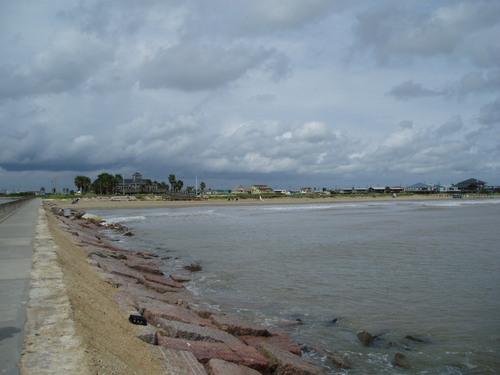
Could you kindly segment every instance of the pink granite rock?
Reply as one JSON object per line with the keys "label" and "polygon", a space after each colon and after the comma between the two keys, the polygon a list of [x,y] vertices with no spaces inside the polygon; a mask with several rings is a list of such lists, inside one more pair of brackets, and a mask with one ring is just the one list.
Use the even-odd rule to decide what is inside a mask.
{"label": "pink granite rock", "polygon": [[144,300],[139,300],[138,304],[139,310],[143,309],[143,316],[152,324],[156,324],[161,319],[167,319],[192,324],[196,324],[200,326],[207,326],[215,328],[215,327],[209,320],[201,318],[198,314],[188,309],[175,305],[163,303],[152,303],[151,300],[146,301]]}
{"label": "pink granite rock", "polygon": [[158,338],[158,345],[171,349],[191,351],[200,362],[206,364],[212,359],[215,358],[249,367],[258,371],[262,374],[270,374],[269,362],[255,348],[239,343],[214,343],[193,341],[171,338],[166,338],[160,335]]}
{"label": "pink granite rock", "polygon": [[177,282],[169,277],[156,275],[145,274],[144,277],[148,281],[176,288],[183,288],[183,285],[178,282]]}
{"label": "pink granite rock", "polygon": [[273,368],[273,375],[317,375],[324,374],[324,372],[321,368],[310,363],[304,359],[287,351],[266,343],[258,345],[259,352],[268,360]]}
{"label": "pink granite rock", "polygon": [[160,263],[161,262],[152,262],[133,260],[129,260],[124,263],[128,266],[128,267],[139,271],[157,275],[163,275],[163,272],[159,269]]}
{"label": "pink granite rock", "polygon": [[279,348],[287,351],[299,356],[303,353],[302,352],[299,344],[285,336],[279,335],[268,336],[270,337],[258,336],[240,336],[238,338],[248,345],[256,347],[263,343],[271,344]]}
{"label": "pink granite rock", "polygon": [[234,336],[226,332],[210,327],[205,327],[194,324],[190,324],[177,321],[162,319],[164,318],[159,318],[156,323],[157,327],[161,328],[160,335],[176,338],[198,341],[228,343],[240,343],[240,341]]}
{"label": "pink granite rock", "polygon": [[172,279],[178,282],[188,282],[192,280],[192,277],[191,272],[190,272],[186,270],[178,270],[171,273],[170,276]]}
{"label": "pink granite rock", "polygon": [[214,358],[209,361],[206,366],[209,375],[261,375],[261,373],[255,370],[248,367],[229,362]]}
{"label": "pink granite rock", "polygon": [[271,336],[271,334],[266,327],[241,317],[230,315],[212,314],[210,319],[217,327],[234,335],[239,336]]}

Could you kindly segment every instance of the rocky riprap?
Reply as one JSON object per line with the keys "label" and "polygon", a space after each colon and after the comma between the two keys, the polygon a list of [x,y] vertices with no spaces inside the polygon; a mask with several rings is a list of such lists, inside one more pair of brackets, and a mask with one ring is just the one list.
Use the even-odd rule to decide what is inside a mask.
{"label": "rocky riprap", "polygon": [[[117,304],[132,315],[143,316],[147,322],[138,337],[149,344],[160,347],[165,361],[165,368],[178,374],[243,375],[273,374],[280,375],[296,374],[301,375],[325,374],[320,364],[303,357],[300,345],[289,338],[279,331],[256,323],[239,316],[227,315],[211,309],[205,301],[187,290],[183,284],[191,279],[190,273],[200,269],[191,265],[165,276],[161,268],[168,259],[162,260],[154,253],[122,249],[116,246],[113,240],[102,233],[102,227],[94,220],[85,220],[81,211],[64,216],[64,210],[52,205],[51,210],[59,218],[62,227],[74,236],[74,241],[87,252],[88,263],[101,275],[104,280],[117,289],[114,298]],[[334,364],[341,367],[348,366],[343,362]]]}

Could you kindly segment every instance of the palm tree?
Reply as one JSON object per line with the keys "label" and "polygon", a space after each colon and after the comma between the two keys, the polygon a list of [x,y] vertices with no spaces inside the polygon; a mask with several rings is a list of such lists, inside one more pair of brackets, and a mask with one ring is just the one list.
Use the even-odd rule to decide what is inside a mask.
{"label": "palm tree", "polygon": [[116,186],[117,182],[116,178],[112,175],[108,173],[103,173],[98,176],[98,177],[93,183],[95,190],[101,194],[109,194],[113,192],[115,186]]}
{"label": "palm tree", "polygon": [[80,190],[82,193],[87,191],[91,184],[91,181],[89,177],[85,176],[76,176],[74,182],[74,183],[78,190]]}
{"label": "palm tree", "polygon": [[202,181],[200,184],[200,187],[202,194],[206,188],[206,186],[205,182]]}
{"label": "palm tree", "polygon": [[171,190],[174,192],[175,192],[176,178],[174,174],[170,174],[168,178],[168,180],[171,186]]}
{"label": "palm tree", "polygon": [[184,184],[182,180],[179,180],[175,182],[175,191],[180,192],[182,190],[183,184]]}

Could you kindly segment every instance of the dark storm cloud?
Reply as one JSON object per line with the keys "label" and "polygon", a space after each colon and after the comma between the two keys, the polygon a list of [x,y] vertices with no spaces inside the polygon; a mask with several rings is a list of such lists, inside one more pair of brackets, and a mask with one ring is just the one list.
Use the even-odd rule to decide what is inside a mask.
{"label": "dark storm cloud", "polygon": [[20,65],[5,64],[0,67],[0,78],[2,82],[0,89],[0,98],[15,98],[26,96],[64,92],[72,89],[86,81],[90,75],[99,69],[101,65],[111,58],[112,54],[102,42],[92,37],[71,31],[58,33],[49,41],[49,45],[35,54],[26,64]]}
{"label": "dark storm cloud", "polygon": [[[238,79],[246,74],[249,70],[262,67],[266,63],[278,57],[276,51],[263,49],[244,48],[243,46],[227,47],[197,43],[182,43],[165,50],[159,51],[151,60],[146,63],[142,69],[141,88],[172,88],[189,91],[216,89]],[[278,66],[272,74],[274,76],[282,75],[283,66]]]}
{"label": "dark storm cloud", "polygon": [[406,81],[391,89],[388,94],[402,100],[406,100],[415,98],[426,97],[431,97],[440,95],[441,94],[433,90],[425,89],[421,84],[415,83],[412,81]]}

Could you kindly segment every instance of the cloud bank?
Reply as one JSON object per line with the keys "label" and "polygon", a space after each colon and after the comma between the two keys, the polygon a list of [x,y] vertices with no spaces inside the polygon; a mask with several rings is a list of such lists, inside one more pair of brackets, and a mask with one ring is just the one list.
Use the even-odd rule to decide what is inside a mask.
{"label": "cloud bank", "polygon": [[195,178],[213,188],[231,188],[240,184],[268,184],[274,187],[380,185],[431,182],[453,183],[473,176],[493,184],[500,184],[500,44],[500,4],[489,1],[425,1],[409,3],[389,1],[265,1],[239,2],[220,0],[210,2],[140,1],[132,0],[113,2],[69,0],[47,4],[6,2],[0,6],[0,38],[3,47],[0,65],[0,189],[35,189],[57,185],[73,188],[73,177],[84,174],[94,178],[104,171],[129,176],[137,170],[153,180],[166,181],[170,173],[186,178],[186,185],[194,185]]}

